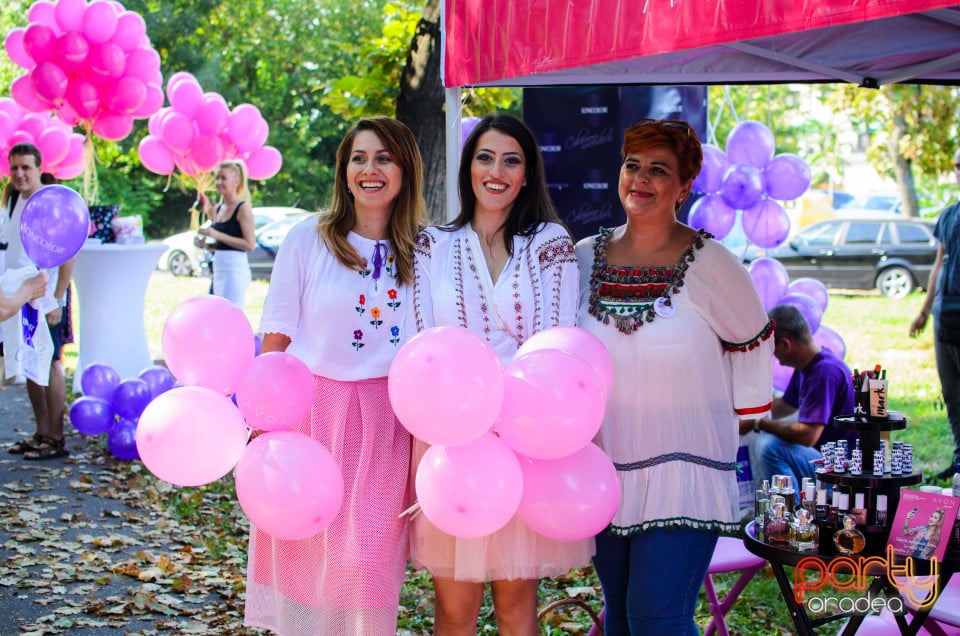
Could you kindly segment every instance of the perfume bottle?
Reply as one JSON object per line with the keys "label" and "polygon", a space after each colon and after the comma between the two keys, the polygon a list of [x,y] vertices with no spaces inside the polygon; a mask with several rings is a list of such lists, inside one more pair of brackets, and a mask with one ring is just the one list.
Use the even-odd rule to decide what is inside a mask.
{"label": "perfume bottle", "polygon": [[774,545],[788,545],[790,534],[790,520],[784,503],[779,502],[771,504],[764,529],[766,543]]}
{"label": "perfume bottle", "polygon": [[790,544],[795,550],[803,552],[811,552],[816,551],[818,547],[819,531],[818,527],[812,522],[812,516],[809,511],[805,509],[801,509],[797,514],[794,522],[791,527]]}
{"label": "perfume bottle", "polygon": [[874,521],[875,525],[880,526],[887,526],[887,495],[883,494],[878,494],[876,498],[876,505]]}
{"label": "perfume bottle", "polygon": [[801,505],[803,509],[811,513],[811,519],[814,518],[816,511],[816,495],[815,484],[811,481],[806,484],[803,494]]}
{"label": "perfume bottle", "polygon": [[836,532],[833,537],[833,541],[838,551],[842,554],[858,554],[864,549],[866,542],[864,535],[856,527],[856,518],[850,514],[843,517],[843,529]]}
{"label": "perfume bottle", "polygon": [[779,494],[784,497],[786,509],[788,513],[792,513],[796,507],[796,492],[792,480],[792,476],[783,475],[785,476],[781,476]]}

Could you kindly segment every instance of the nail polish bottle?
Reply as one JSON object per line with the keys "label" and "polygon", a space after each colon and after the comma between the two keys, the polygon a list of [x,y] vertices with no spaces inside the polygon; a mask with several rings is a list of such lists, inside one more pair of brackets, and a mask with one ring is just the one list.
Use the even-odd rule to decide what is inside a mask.
{"label": "nail polish bottle", "polygon": [[867,511],[865,505],[865,493],[861,492],[856,492],[854,495],[854,506],[850,513],[854,516],[858,525],[866,525],[867,521]]}
{"label": "nail polish bottle", "polygon": [[827,490],[823,488],[818,490],[817,491],[816,500],[815,519],[818,521],[823,521],[827,520],[829,513],[829,507],[827,504]]}
{"label": "nail polish bottle", "polygon": [[887,495],[883,494],[878,494],[876,498],[875,525],[885,527],[887,524]]}

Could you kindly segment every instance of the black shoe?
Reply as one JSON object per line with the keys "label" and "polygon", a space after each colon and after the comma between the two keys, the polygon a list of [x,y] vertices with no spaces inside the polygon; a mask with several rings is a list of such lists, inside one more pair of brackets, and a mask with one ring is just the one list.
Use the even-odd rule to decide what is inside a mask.
{"label": "black shoe", "polygon": [[937,473],[935,476],[938,479],[951,479],[956,472],[956,468],[954,466],[950,466],[945,469]]}

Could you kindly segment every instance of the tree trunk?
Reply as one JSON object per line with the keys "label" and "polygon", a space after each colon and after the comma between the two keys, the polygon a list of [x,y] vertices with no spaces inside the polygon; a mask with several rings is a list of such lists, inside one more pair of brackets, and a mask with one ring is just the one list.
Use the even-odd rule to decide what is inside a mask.
{"label": "tree trunk", "polygon": [[895,112],[892,118],[893,132],[890,138],[889,147],[891,155],[893,171],[897,184],[903,206],[904,215],[908,217],[919,217],[919,206],[917,198],[915,183],[912,172],[912,162],[900,152],[900,139],[909,132],[905,118],[901,113]]}
{"label": "tree trunk", "polygon": [[418,141],[424,162],[424,193],[431,224],[441,223],[446,219],[445,202],[445,131],[444,94],[440,72],[442,53],[440,31],[440,0],[428,0],[409,51],[401,82],[400,93],[397,100],[396,117],[411,129]]}

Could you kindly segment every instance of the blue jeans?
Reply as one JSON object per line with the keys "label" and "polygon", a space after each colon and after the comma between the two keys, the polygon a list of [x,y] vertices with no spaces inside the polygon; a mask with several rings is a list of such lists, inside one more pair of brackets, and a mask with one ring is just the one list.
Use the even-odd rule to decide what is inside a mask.
{"label": "blue jeans", "polygon": [[[953,456],[951,461],[955,464],[960,461],[960,346],[942,342],[934,336],[934,349],[937,368],[943,399],[946,407],[948,419],[954,440]],[[934,335],[938,330],[934,324]]]}
{"label": "blue jeans", "polygon": [[798,488],[803,477],[815,478],[815,465],[810,463],[813,460],[822,458],[820,452],[815,448],[789,442],[769,433],[762,432],[757,439],[755,450],[760,465],[756,469],[761,480],[769,480],[772,475],[785,475],[792,476],[794,488]]}
{"label": "blue jeans", "polygon": [[673,529],[655,529],[627,537],[615,536],[603,533],[596,537],[596,554],[593,561],[603,589],[605,610],[604,629],[607,636],[671,635],[700,634],[694,618],[699,592],[719,536],[718,532],[677,528]]}

